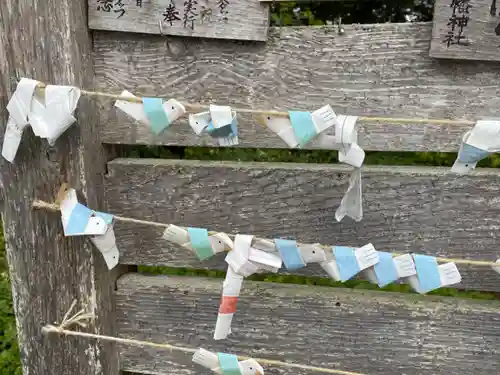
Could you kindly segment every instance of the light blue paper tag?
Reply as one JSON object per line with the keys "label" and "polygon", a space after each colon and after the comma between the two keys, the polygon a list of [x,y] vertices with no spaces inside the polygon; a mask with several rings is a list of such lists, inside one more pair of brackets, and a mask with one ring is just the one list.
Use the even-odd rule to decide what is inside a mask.
{"label": "light blue paper tag", "polygon": [[143,107],[146,114],[148,118],[150,126],[154,133],[158,134],[167,128],[170,124],[167,113],[165,111],[163,105],[163,100],[160,98],[153,98],[143,97]]}
{"label": "light blue paper tag", "polygon": [[490,154],[489,152],[475,147],[467,144],[465,143],[460,151],[458,156],[458,160],[463,163],[476,163],[489,156]]}
{"label": "light blue paper tag", "polygon": [[89,220],[92,215],[93,211],[88,208],[83,204],[77,203],[73,209],[69,218],[67,225],[65,229],[65,235],[77,234],[81,234],[84,232]]}
{"label": "light blue paper tag", "polygon": [[200,260],[204,260],[209,258],[215,254],[210,243],[209,238],[208,231],[203,228],[187,228],[188,233],[191,243],[191,245],[195,251],[197,255]]}
{"label": "light blue paper tag", "polygon": [[238,360],[237,356],[232,354],[222,353],[218,352],[218,356],[220,367],[222,370],[223,375],[242,375],[238,362]]}
{"label": "light blue paper tag", "polygon": [[420,293],[426,293],[441,287],[441,283],[437,260],[435,257],[426,255],[414,254],[414,260],[418,279],[420,287]]}
{"label": "light blue paper tag", "polygon": [[301,147],[305,145],[310,141],[318,134],[312,118],[312,114],[310,112],[300,111],[288,111],[293,130],[296,137]]}
{"label": "light blue paper tag", "polygon": [[379,262],[374,266],[374,270],[376,275],[379,287],[383,287],[399,279],[396,267],[393,260],[392,254],[386,252],[382,252],[378,251],[379,258]]}
{"label": "light blue paper tag", "polygon": [[231,136],[233,132],[231,124],[218,128],[215,128],[212,122],[210,122],[206,128],[205,131],[211,136],[215,138],[227,137]]}
{"label": "light blue paper tag", "polygon": [[342,283],[350,279],[360,272],[360,268],[355,255],[355,249],[351,247],[338,246],[334,246],[333,249],[334,255],[340,275]]}
{"label": "light blue paper tag", "polygon": [[292,240],[278,239],[274,240],[276,246],[278,249],[284,264],[288,270],[294,270],[302,268],[306,266],[300,255],[300,251],[296,245],[296,241]]}
{"label": "light blue paper tag", "polygon": [[205,132],[207,133],[211,136],[215,138],[220,138],[235,137],[238,135],[237,122],[236,116],[235,116],[230,124],[219,128],[215,128],[212,121],[211,120],[206,128],[205,127]]}
{"label": "light blue paper tag", "polygon": [[66,236],[77,234],[83,234],[91,216],[94,215],[103,219],[108,226],[112,223],[114,216],[110,214],[102,212],[93,211],[81,203],[77,203],[73,209],[69,218],[65,231]]}

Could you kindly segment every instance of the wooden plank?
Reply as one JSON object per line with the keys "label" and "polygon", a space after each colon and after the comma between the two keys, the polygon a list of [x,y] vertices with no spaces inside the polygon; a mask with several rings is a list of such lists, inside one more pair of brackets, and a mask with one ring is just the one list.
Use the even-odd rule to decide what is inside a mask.
{"label": "wooden plank", "polygon": [[[430,59],[431,23],[403,24],[345,25],[346,33],[339,37],[336,27],[289,27],[272,29],[268,44],[239,44],[235,42],[170,38],[167,44],[163,38],[100,32],[95,34],[95,68],[98,87],[101,91],[121,93],[124,88],[138,94],[171,97],[190,102],[227,104],[245,108],[286,110],[291,109],[315,110],[328,103],[340,114],[429,118],[475,119],[485,116],[495,116],[500,103],[500,66],[484,63],[460,63]],[[360,143],[365,150],[396,151],[432,151],[455,152],[463,134],[470,126],[451,125],[364,123],[360,130]],[[215,145],[210,138],[196,136],[185,119],[177,122],[163,134],[156,136],[145,126],[137,124],[113,108],[109,99],[100,101],[101,137],[104,143],[186,145]],[[259,125],[256,118],[239,114],[240,142],[241,147],[286,148],[286,144],[275,135]],[[319,148],[316,143],[305,148]]]}
{"label": "wooden plank", "polygon": [[[355,2],[359,0],[319,0],[321,1],[316,0],[310,1],[312,0],[299,0],[295,2],[302,2],[315,3],[334,2]],[[287,0],[260,0],[258,1],[271,3],[276,2],[290,2]]]}
{"label": "wooden plank", "polygon": [[[348,184],[348,168],[341,165],[278,163],[250,163],[147,159],[116,159],[108,164],[108,175],[106,181],[106,198],[109,209],[118,215],[235,233],[246,233],[273,238],[284,236],[296,237],[302,242],[359,246],[372,242],[380,251],[417,252],[441,256],[495,261],[498,257],[496,233],[500,207],[497,193],[500,177],[496,170],[481,169],[469,176],[459,177],[447,174],[448,168],[365,166],[363,170],[364,218],[358,224],[347,218],[340,223],[336,222],[334,215]],[[192,254],[161,239],[162,229],[143,225],[118,223],[115,230],[122,262],[126,264],[166,265],[184,267],[226,269],[222,254],[215,259],[201,262]],[[487,267],[475,268],[460,265],[464,283],[460,287],[469,289],[500,291],[500,276]],[[307,273],[327,277],[322,269],[311,265],[306,268]]]}
{"label": "wooden plank", "polygon": [[496,9],[496,0],[464,0],[460,1],[450,0],[435,0],[432,38],[430,52],[430,57],[466,60],[481,60],[500,61],[500,12],[500,5]]}
{"label": "wooden plank", "polygon": [[[90,205],[102,208],[102,176],[106,160],[95,130],[96,120],[94,102],[81,98],[78,110],[78,122],[62,135],[54,147],[49,147],[46,141],[34,137],[31,131],[25,131],[15,163],[11,164],[0,158],[1,174],[2,220],[12,289],[23,375],[49,374],[114,375],[118,374],[118,354],[113,344],[77,339],[65,339],[58,336],[44,337],[41,330],[43,325],[61,321],[72,301],[77,298],[79,309],[84,304],[96,313],[97,319],[90,329],[104,334],[114,334],[115,323],[113,293],[115,280],[120,271],[109,272],[100,254],[94,250],[90,242],[82,238],[64,238],[59,216],[32,209],[33,199],[53,200],[62,182],[67,181],[85,195]],[[91,57],[92,41],[87,31],[87,4],[85,0],[35,0],[27,1],[7,0],[0,2],[0,106],[0,145],[3,140],[8,113],[4,109],[16,86],[18,77],[25,76],[58,84],[92,87],[93,73]]]}
{"label": "wooden plank", "polygon": [[[120,336],[156,342],[167,342],[176,345],[228,352],[375,375],[464,374],[498,374],[500,338],[500,302],[467,300],[336,288],[245,281],[232,327],[233,332],[226,340],[216,341],[212,339],[219,303],[222,279],[149,276],[129,274],[118,280],[117,295],[117,309]],[[189,354],[155,349],[134,348],[123,348],[121,355],[122,365],[126,370],[151,374],[180,373],[187,375],[199,373],[203,369],[191,363]],[[264,366],[266,374],[313,373],[292,369]]]}
{"label": "wooden plank", "polygon": [[154,0],[150,1],[134,0],[130,1],[96,0],[89,0],[89,25],[90,29],[121,31],[137,33],[157,34],[224,39],[267,41],[269,22],[269,5],[261,3],[257,0],[209,0],[201,2],[194,0],[179,1],[169,0]]}

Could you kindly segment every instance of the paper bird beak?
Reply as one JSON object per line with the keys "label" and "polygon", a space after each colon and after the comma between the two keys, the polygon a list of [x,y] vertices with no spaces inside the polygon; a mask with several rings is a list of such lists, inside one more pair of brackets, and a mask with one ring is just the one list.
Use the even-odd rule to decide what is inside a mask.
{"label": "paper bird beak", "polygon": [[265,375],[263,374],[262,374],[258,369],[255,374],[256,375]]}

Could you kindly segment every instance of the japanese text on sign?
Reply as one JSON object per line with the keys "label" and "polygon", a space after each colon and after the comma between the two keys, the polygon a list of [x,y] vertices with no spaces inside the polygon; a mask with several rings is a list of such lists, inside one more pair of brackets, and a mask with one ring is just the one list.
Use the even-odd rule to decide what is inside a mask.
{"label": "japanese text on sign", "polygon": [[[180,25],[180,26],[194,30],[196,19],[199,18],[201,24],[212,20],[212,15],[216,12],[211,8],[202,5],[198,11],[198,0],[184,0],[182,9],[182,13],[173,0],[170,0],[170,3],[165,8],[162,14],[163,18],[163,23],[170,26]],[[114,12],[119,19],[126,14],[123,0],[97,0],[97,10],[100,11],[109,13]],[[216,4],[214,4],[214,8],[217,9],[224,22],[228,22],[228,12],[229,0],[216,0]],[[135,0],[136,7],[141,8],[143,7],[143,0]]]}
{"label": "japanese text on sign", "polygon": [[117,14],[117,18],[119,18],[123,16],[126,12],[124,8],[124,5],[122,0],[97,0],[97,10],[99,11],[108,12],[112,12],[112,11]]}
{"label": "japanese text on sign", "polygon": [[469,0],[452,0],[450,6],[452,9],[452,14],[448,21],[447,25],[449,28],[448,33],[447,33],[443,42],[449,47],[452,45],[467,45],[466,38],[464,34],[464,30],[467,26],[470,19],[469,14],[470,7]]}

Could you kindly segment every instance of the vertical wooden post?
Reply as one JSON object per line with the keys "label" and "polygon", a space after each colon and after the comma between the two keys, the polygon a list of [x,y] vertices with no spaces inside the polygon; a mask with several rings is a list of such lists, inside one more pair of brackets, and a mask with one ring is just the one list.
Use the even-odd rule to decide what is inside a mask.
{"label": "vertical wooden post", "polygon": [[[60,321],[73,300],[88,302],[97,315],[95,331],[105,334],[114,334],[114,305],[112,297],[116,272],[109,273],[100,254],[94,250],[88,238],[64,238],[59,214],[43,211],[34,211],[31,206],[34,199],[53,200],[61,183],[66,181],[85,195],[90,207],[101,208],[102,182],[106,156],[97,138],[95,111],[92,103],[83,97],[80,102],[77,113],[78,120],[57,142],[55,147],[50,148],[47,142],[33,136],[31,130],[26,131],[14,164],[1,160],[1,192],[3,201],[2,214],[21,354],[24,375],[47,374],[118,374],[118,354],[113,345],[99,345],[95,342],[85,340],[43,336],[40,328],[45,324]],[[88,88],[92,88],[93,72],[91,57],[92,40],[87,27],[87,0],[1,0],[0,5],[0,131],[3,137],[8,114],[5,107],[19,77],[24,76],[55,84],[66,84]]]}

